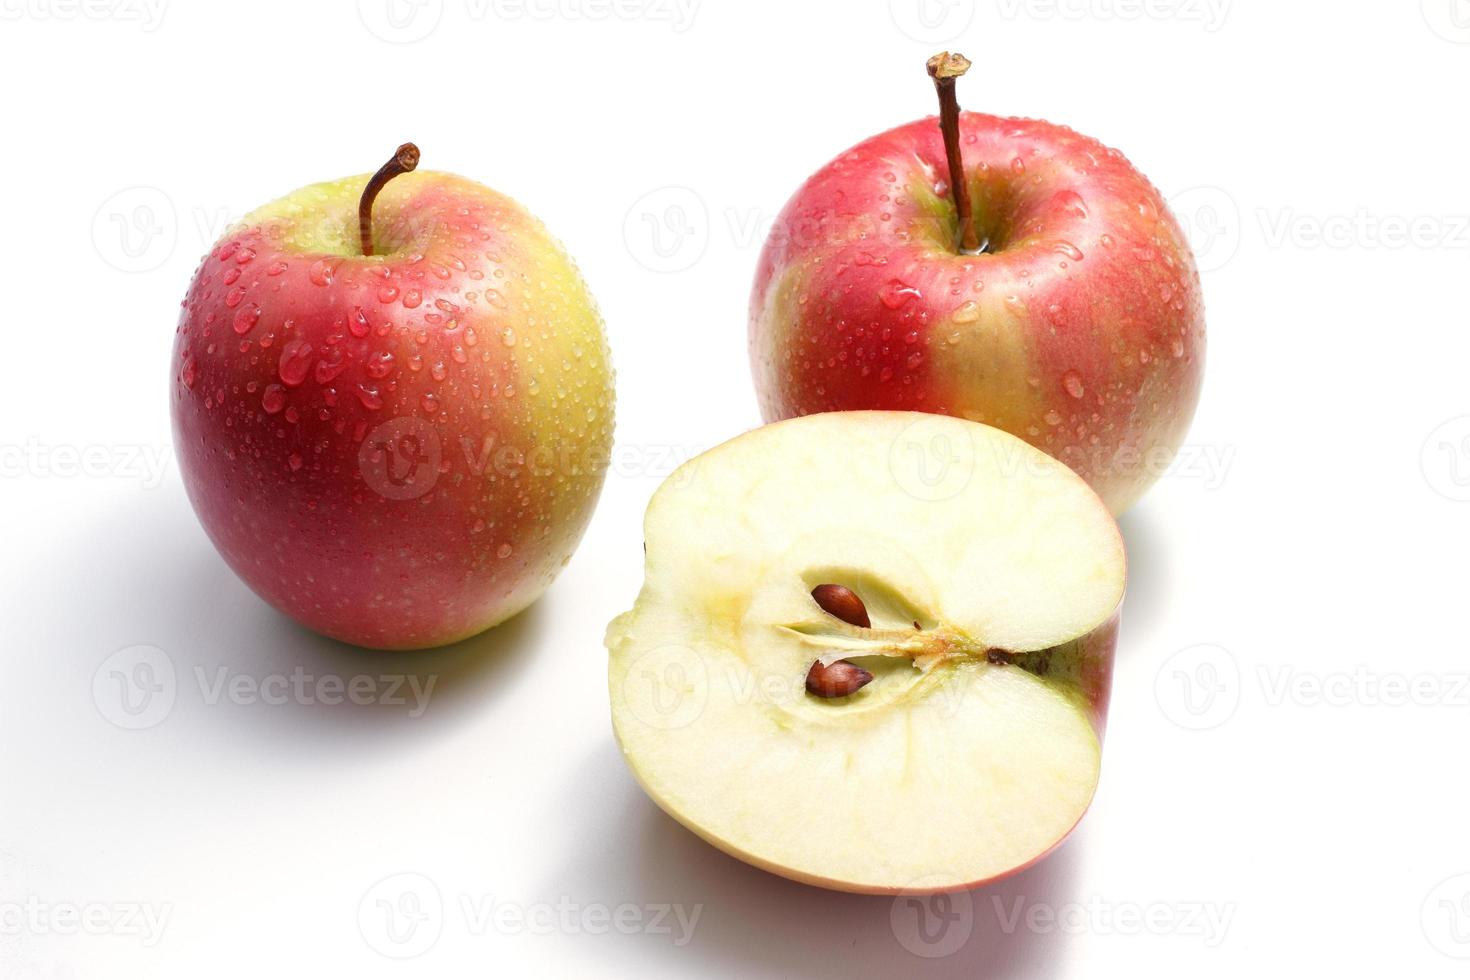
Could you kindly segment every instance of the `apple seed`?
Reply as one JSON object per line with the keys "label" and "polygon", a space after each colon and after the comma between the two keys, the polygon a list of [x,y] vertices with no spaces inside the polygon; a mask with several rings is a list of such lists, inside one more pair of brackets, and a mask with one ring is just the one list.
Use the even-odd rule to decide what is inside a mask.
{"label": "apple seed", "polygon": [[819,658],[811,666],[806,678],[806,690],[815,696],[827,699],[845,697],[854,693],[874,679],[872,673],[843,659],[824,667]]}
{"label": "apple seed", "polygon": [[820,584],[812,590],[811,595],[818,605],[827,613],[851,625],[867,628],[872,626],[866,607],[858,595],[849,588],[835,584]]}

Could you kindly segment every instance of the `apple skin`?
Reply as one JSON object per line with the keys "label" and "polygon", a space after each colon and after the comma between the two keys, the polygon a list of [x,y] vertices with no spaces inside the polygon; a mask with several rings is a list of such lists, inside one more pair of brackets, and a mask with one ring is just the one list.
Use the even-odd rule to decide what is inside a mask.
{"label": "apple skin", "polygon": [[990,254],[960,255],[943,142],[935,116],[872,137],[830,162],[799,189],[781,213],[760,257],[750,304],[749,350],[762,415],[768,422],[817,412],[862,409],[910,410],[953,415],[1003,428],[1069,465],[1093,486],[1115,514],[1125,511],[1165,469],[1186,435],[1200,393],[1205,346],[1204,313],[1198,272],[1184,234],[1159,193],[1121,154],[1071,130],[1048,123],[965,112],[960,116],[961,146],[979,231],[995,246]]}
{"label": "apple skin", "polygon": [[204,257],[183,301],[172,358],[171,401],[176,450],[188,496],[212,542],[233,570],[270,605],[313,630],[360,646],[389,649],[428,648],[461,639],[507,619],[535,600],[569,559],[592,513],[609,459],[613,419],[613,378],[602,322],[575,266],[537,220],[512,200],[465,178],[418,170],[390,181],[373,210],[374,256],[362,256],[355,212],[367,175],[306,187],[249,215]]}

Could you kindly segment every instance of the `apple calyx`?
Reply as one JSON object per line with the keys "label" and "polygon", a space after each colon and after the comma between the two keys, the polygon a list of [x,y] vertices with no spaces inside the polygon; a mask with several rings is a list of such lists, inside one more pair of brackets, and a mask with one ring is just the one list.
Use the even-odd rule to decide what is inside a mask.
{"label": "apple calyx", "polygon": [[381,189],[393,178],[416,169],[420,158],[419,148],[410,142],[400,145],[389,160],[370,178],[363,191],[358,208],[360,242],[363,256],[373,256],[371,217],[372,206]]}
{"label": "apple calyx", "polygon": [[961,254],[981,254],[988,251],[988,242],[983,243],[979,240],[969,199],[969,192],[960,149],[959,120],[959,107],[956,94],[956,80],[968,71],[972,63],[961,54],[946,51],[933,56],[925,63],[928,73],[934,82],[940,105],[940,125],[944,140],[951,192],[957,214],[959,231],[957,248]]}

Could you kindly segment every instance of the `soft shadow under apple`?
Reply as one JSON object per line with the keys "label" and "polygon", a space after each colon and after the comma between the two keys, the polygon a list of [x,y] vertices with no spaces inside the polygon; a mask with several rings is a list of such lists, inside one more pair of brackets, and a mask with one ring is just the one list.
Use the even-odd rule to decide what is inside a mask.
{"label": "soft shadow under apple", "polygon": [[1143,503],[1127,512],[1117,521],[1124,538],[1127,556],[1127,579],[1121,626],[1121,639],[1118,656],[1124,656],[1126,650],[1137,648],[1139,639],[1150,634],[1163,617],[1170,600],[1171,590],[1170,550],[1166,544],[1158,510]]}
{"label": "soft shadow under apple", "polygon": [[[569,774],[563,805],[601,813],[606,832],[585,834],[568,843],[571,851],[561,871],[540,886],[540,894],[577,894],[609,903],[672,904],[702,908],[688,943],[678,948],[669,934],[644,934],[637,937],[647,946],[661,948],[678,971],[793,976],[924,976],[978,978],[1018,978],[1050,975],[1066,936],[1027,928],[1024,911],[1037,904],[1055,908],[1073,901],[1078,842],[1070,842],[1033,868],[991,886],[951,896],[931,906],[928,898],[851,895],[799,884],[744,864],[711,846],[666,815],[638,789],[611,739],[578,771]],[[941,915],[956,916],[943,940],[933,940]],[[923,957],[905,946],[912,948],[946,955]],[[929,944],[918,937],[920,927],[930,931]],[[607,890],[607,894],[587,895],[588,888]]]}
{"label": "soft shadow under apple", "polygon": [[[40,575],[65,576],[65,588],[92,597],[85,626],[94,636],[86,645],[107,650],[142,643],[163,649],[173,666],[180,694],[166,725],[184,725],[204,738],[222,738],[277,754],[287,744],[292,756],[338,751],[345,745],[360,753],[403,751],[474,721],[514,688],[513,679],[526,665],[546,622],[540,603],[500,626],[458,643],[431,650],[403,652],[370,651],[335,641],[298,626],[258,598],[229,570],[202,533],[179,494],[163,491],[85,528],[70,541],[60,543]],[[355,677],[372,681],[372,696],[355,698],[316,685],[325,677],[349,685]],[[232,696],[229,685],[239,679],[246,685],[243,699]],[[269,703],[258,683],[275,678]],[[303,677],[307,697],[297,696],[296,677]]]}

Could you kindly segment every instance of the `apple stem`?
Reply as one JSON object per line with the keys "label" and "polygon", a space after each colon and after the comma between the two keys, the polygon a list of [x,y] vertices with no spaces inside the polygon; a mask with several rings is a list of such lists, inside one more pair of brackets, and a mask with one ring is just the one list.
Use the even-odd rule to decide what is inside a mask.
{"label": "apple stem", "polygon": [[415,170],[420,159],[420,151],[414,143],[404,143],[398,147],[393,156],[369,179],[360,199],[358,212],[361,247],[363,256],[373,256],[371,215],[373,203],[381,190],[393,177]]}
{"label": "apple stem", "polygon": [[960,146],[959,109],[956,92],[956,80],[965,74],[972,63],[961,54],[944,52],[932,56],[926,63],[928,73],[934,82],[940,105],[940,126],[943,136],[950,179],[949,183],[958,218],[959,232],[958,249],[963,254],[977,254],[985,251],[978,238],[970,205],[968,184],[964,172]]}

